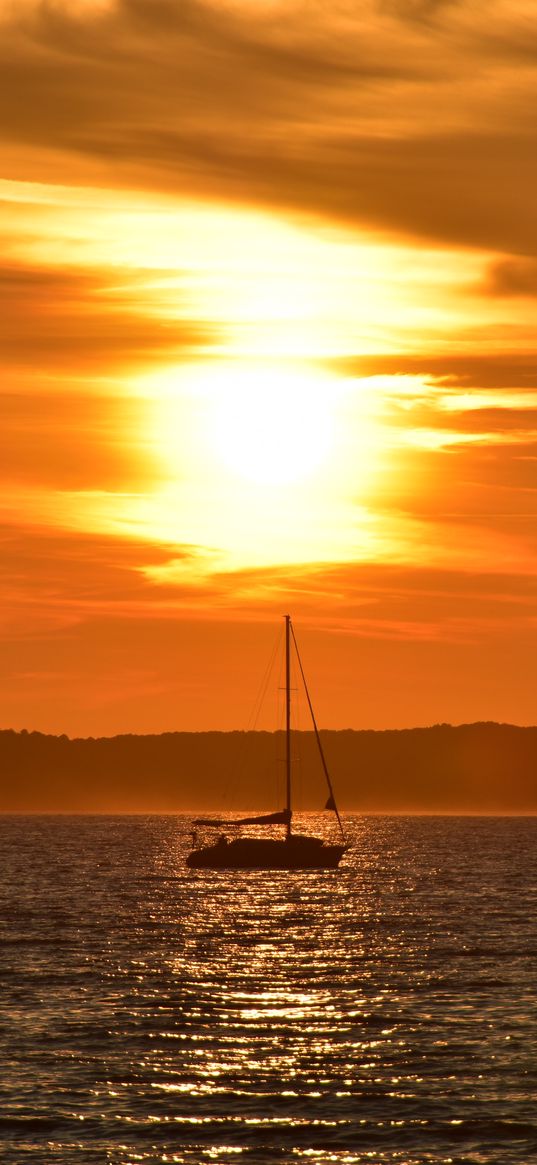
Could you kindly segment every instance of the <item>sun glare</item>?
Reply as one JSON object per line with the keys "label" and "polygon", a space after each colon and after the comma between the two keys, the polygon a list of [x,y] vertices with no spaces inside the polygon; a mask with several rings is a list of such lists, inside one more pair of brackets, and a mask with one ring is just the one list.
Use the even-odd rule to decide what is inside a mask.
{"label": "sun glare", "polygon": [[[177,365],[131,382],[132,392],[148,401],[142,441],[160,466],[159,483],[149,496],[121,500],[121,519],[157,541],[173,542],[192,548],[193,569],[207,573],[273,564],[346,560],[362,556],[376,539],[367,511],[377,483],[386,471],[385,431],[380,420],[384,395],[398,391],[400,378],[391,378],[388,385],[370,385],[367,380],[335,376],[308,363],[269,361],[263,363],[228,360]],[[189,567],[181,560],[182,577]]]}
{"label": "sun glare", "polygon": [[320,375],[262,367],[254,367],[240,370],[234,368],[220,371],[208,388],[211,396],[211,405],[208,421],[208,434],[215,458],[233,474],[257,483],[278,485],[301,480],[315,473],[329,456],[333,446],[333,401],[330,387]]}

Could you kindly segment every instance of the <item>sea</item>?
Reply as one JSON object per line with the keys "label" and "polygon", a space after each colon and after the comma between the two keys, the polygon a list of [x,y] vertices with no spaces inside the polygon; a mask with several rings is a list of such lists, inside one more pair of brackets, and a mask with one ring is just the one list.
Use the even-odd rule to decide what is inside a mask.
{"label": "sea", "polygon": [[[352,846],[338,870],[322,872],[219,872],[188,870],[184,861],[191,844],[189,818],[170,816],[6,816],[0,819],[0,998],[0,1159],[3,1165],[208,1163],[380,1165],[489,1165],[537,1163],[537,818],[356,816],[346,822]],[[326,814],[298,824],[313,831],[327,831]]]}

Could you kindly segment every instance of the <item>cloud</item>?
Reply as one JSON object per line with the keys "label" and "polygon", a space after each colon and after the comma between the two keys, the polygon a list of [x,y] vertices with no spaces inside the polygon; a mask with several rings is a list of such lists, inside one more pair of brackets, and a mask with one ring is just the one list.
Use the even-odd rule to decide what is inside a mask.
{"label": "cloud", "polygon": [[21,264],[0,266],[0,318],[2,359],[4,366],[39,369],[40,373],[71,370],[88,375],[151,364],[193,351],[216,333],[205,321],[160,318],[151,313],[155,305],[155,293],[144,291],[144,282],[150,280],[152,274],[102,268],[97,270],[60,266],[40,267]]}
{"label": "cloud", "polygon": [[143,401],[117,396],[83,393],[69,384],[64,392],[5,392],[0,399],[0,475],[5,499],[7,490],[36,487],[63,490],[139,490],[161,479],[163,473],[157,452],[144,438],[147,426],[147,409]]}
{"label": "cloud", "polygon": [[22,524],[18,528],[4,523],[0,528],[3,567],[2,582],[2,625],[9,638],[31,638],[55,627],[66,627],[99,615],[122,619],[145,612],[153,618],[161,612],[175,609],[165,589],[158,591],[148,579],[144,568],[164,562],[172,556],[187,563],[195,554],[195,548],[149,544],[133,538],[50,529]]}
{"label": "cloud", "polygon": [[194,566],[203,548],[156,543],[128,537],[24,525],[0,525],[0,542],[4,567],[2,578],[2,623],[9,637],[31,638],[55,627],[67,627],[96,618],[128,623],[129,619],[219,619],[258,620],[279,614],[284,602],[304,619],[320,620],[326,626],[384,638],[414,634],[450,636],[455,626],[478,627],[491,619],[503,618],[507,603],[525,617],[531,614],[537,584],[535,571],[510,569],[507,558],[487,561],[466,570],[464,552],[475,539],[475,517],[460,515],[451,521],[455,554],[451,566],[446,549],[450,534],[442,531],[444,565],[427,566],[408,562],[317,563],[201,573],[196,580],[190,567]]}
{"label": "cloud", "polygon": [[534,391],[537,387],[537,355],[531,351],[477,352],[445,350],[441,352],[413,353],[401,352],[377,355],[356,356],[334,360],[326,363],[337,372],[359,377],[384,375],[419,376],[440,382],[443,388],[471,388],[510,389]]}
{"label": "cloud", "polygon": [[537,297],[537,259],[520,257],[515,259],[509,259],[494,263],[489,272],[489,277],[485,289],[489,294],[500,297]]}
{"label": "cloud", "polygon": [[[323,726],[380,727],[493,718],[532,722],[536,649],[535,601],[537,572],[509,569],[508,558],[496,556],[494,570],[373,562],[264,569],[217,576],[194,583],[188,569],[198,548],[152,544],[138,539],[26,527],[1,527],[2,724],[72,734],[244,728],[284,610],[294,613],[308,675],[324,677],[316,707]],[[184,563],[174,583],[155,583],[149,568]],[[469,523],[464,541],[461,522],[452,528],[461,556],[476,542],[475,528]]]}
{"label": "cloud", "polygon": [[0,126],[8,143],[42,150],[44,142],[73,176],[80,158],[105,163],[112,183],[120,180],[170,192],[256,203],[435,240],[528,255],[537,254],[537,229],[532,201],[537,177],[537,132],[532,112],[537,94],[537,78],[528,44],[530,10],[523,2],[376,4],[294,2],[269,6],[196,0],[122,0],[116,4],[78,7],[49,3],[9,8],[2,33]]}

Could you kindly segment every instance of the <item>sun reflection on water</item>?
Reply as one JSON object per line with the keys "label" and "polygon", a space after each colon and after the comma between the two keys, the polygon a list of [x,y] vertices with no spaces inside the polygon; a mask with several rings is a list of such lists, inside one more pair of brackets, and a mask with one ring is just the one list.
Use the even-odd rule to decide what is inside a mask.
{"label": "sun reflection on water", "polygon": [[[503,873],[535,861],[535,824],[509,825],[511,842],[502,849],[492,822],[474,823],[362,819],[351,824],[355,847],[338,873],[239,873],[189,872],[181,863],[189,841],[188,823],[158,818],[82,822],[71,838],[65,823],[57,823],[44,848],[38,832],[33,870],[20,836],[8,857],[19,902],[9,933],[17,959],[9,970],[4,947],[3,980],[10,1002],[11,1034],[3,1037],[4,1073],[12,1094],[2,1113],[22,1135],[30,1120],[43,1132],[53,1161],[97,1151],[111,1165],[138,1161],[195,1163],[237,1155],[258,1165],[293,1159],[402,1165],[478,1160],[494,1165],[499,1143],[503,1162],[527,1165],[535,1127],[528,1047],[536,1035],[533,1004],[535,953],[530,892],[511,894]],[[97,876],[96,855],[114,857]],[[48,858],[52,849],[66,865]],[[32,918],[35,938],[27,937]]]}

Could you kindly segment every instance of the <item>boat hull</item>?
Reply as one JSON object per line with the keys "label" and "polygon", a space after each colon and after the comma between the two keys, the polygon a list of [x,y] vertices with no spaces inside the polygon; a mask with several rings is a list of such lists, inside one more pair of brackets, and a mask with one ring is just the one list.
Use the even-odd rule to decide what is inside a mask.
{"label": "boat hull", "polygon": [[225,869],[307,870],[336,868],[348,847],[344,845],[329,845],[321,839],[293,834],[289,839],[280,840],[251,838],[240,838],[228,843],[220,841],[214,845],[194,850],[187,856],[186,863],[190,868]]}

